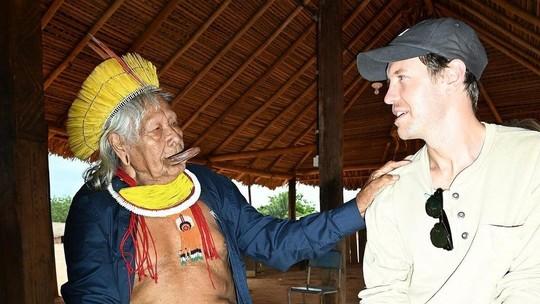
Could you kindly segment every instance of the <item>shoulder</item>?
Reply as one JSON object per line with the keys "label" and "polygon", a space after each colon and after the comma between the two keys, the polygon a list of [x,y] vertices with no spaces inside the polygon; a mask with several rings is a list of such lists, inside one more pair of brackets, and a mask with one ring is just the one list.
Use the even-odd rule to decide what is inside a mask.
{"label": "shoulder", "polygon": [[494,134],[494,140],[498,147],[510,149],[531,148],[536,148],[540,147],[540,132],[516,127],[510,127],[492,124],[486,124],[486,127],[491,129]]}
{"label": "shoulder", "polygon": [[[74,197],[70,209],[70,214],[78,214],[79,216],[86,216],[98,218],[101,218],[108,213],[112,214],[117,212],[121,207],[114,199],[106,189],[95,189],[85,183],[79,190]],[[126,186],[116,178],[113,181],[113,188],[118,189]]]}
{"label": "shoulder", "polygon": [[125,219],[120,222],[127,225],[129,217],[129,211],[118,204],[106,190],[94,189],[85,184],[81,188],[74,197],[66,221],[64,236],[65,247],[74,250],[80,245],[80,240],[89,237],[97,237],[103,234],[110,234],[117,225],[120,218]]}
{"label": "shoulder", "polygon": [[540,166],[540,132],[514,127],[509,127],[491,124],[486,124],[486,128],[489,128],[488,132],[492,132],[493,136],[493,142],[489,152],[492,162],[503,167],[511,166],[515,168],[521,167],[522,168],[536,167]]}
{"label": "shoulder", "polygon": [[425,200],[425,189],[429,184],[427,178],[427,156],[426,147],[422,147],[417,153],[406,158],[411,161],[411,163],[396,169],[390,173],[399,176],[399,180],[395,183],[385,188],[378,194],[373,203],[368,210],[372,217],[383,218],[390,220],[407,216],[412,212],[416,212],[413,207],[410,202],[419,202]]}
{"label": "shoulder", "polygon": [[[411,181],[415,181],[422,176],[428,163],[427,149],[425,145],[414,154],[407,156],[405,159],[411,162],[390,172],[390,174],[401,176],[399,180],[394,186],[403,184],[404,182]],[[393,188],[395,187],[389,187],[386,189]]]}

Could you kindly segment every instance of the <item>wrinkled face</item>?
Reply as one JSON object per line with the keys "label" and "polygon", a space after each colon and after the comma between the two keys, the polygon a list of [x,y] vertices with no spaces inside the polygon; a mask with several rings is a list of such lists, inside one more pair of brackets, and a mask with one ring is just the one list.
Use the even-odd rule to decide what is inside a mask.
{"label": "wrinkled face", "polygon": [[138,142],[128,147],[128,153],[130,160],[130,164],[135,171],[135,178],[139,184],[162,184],[170,182],[180,174],[185,168],[185,162],[180,164],[172,165],[167,162],[166,158],[178,152],[182,151],[184,147],[183,140],[183,133],[178,125],[176,113],[171,110],[169,105],[164,102],[160,102],[157,108],[151,105],[146,108],[145,116],[141,122],[139,140]]}
{"label": "wrinkled face", "polygon": [[388,81],[389,87],[384,100],[386,104],[392,105],[392,112],[396,117],[394,124],[397,126],[400,138],[405,139],[426,139],[427,135],[437,127],[437,122],[441,119],[444,114],[445,109],[444,94],[444,87],[440,81],[432,79],[428,73],[427,67],[416,57],[409,59],[390,63],[387,70]]}

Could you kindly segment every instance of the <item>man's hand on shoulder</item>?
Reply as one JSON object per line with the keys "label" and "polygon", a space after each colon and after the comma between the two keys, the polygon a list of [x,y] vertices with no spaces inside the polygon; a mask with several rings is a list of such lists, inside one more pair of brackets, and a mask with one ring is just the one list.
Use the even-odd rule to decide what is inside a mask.
{"label": "man's hand on shoulder", "polygon": [[388,174],[395,169],[411,163],[411,161],[407,160],[403,160],[401,161],[390,161],[388,162],[380,168],[372,172],[367,182],[358,193],[356,197],[356,202],[360,212],[363,218],[367,209],[371,204],[380,191],[386,187],[396,182],[399,178],[399,175]]}

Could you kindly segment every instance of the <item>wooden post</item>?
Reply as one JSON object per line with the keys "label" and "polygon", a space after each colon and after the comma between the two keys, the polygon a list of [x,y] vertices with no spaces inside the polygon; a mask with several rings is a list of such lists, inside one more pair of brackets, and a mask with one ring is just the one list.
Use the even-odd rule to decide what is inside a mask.
{"label": "wooden post", "polygon": [[[341,14],[341,1],[329,0],[320,0],[319,5],[318,32],[318,104],[319,138],[319,163],[320,185],[320,201],[321,211],[334,208],[343,203],[342,169],[343,165],[342,147],[343,143],[343,82]],[[338,297],[340,303],[346,303],[346,286],[345,282],[346,274],[346,242],[342,241],[339,246],[342,256],[343,271],[341,288]],[[328,302],[332,303],[333,297],[328,297]]]}
{"label": "wooden post", "polygon": [[[244,256],[244,260],[246,267],[246,275],[248,278],[252,278],[256,277],[257,269],[257,262],[248,256]],[[251,180],[251,176],[248,176],[248,181],[249,179],[248,186],[248,201],[249,205],[252,205],[251,184],[252,186]]]}
{"label": "wooden post", "polygon": [[295,220],[296,218],[296,177],[294,177],[288,180],[288,218],[291,220]]}
{"label": "wooden post", "polygon": [[251,186],[251,176],[248,176],[249,181],[248,188],[248,201],[249,205],[252,205],[252,201]]}
{"label": "wooden post", "polygon": [[0,249],[0,303],[53,303],[57,291],[54,259],[52,227],[49,196],[49,187],[47,151],[47,127],[44,116],[41,35],[41,13],[39,1],[29,0],[7,0],[0,3],[0,76]]}

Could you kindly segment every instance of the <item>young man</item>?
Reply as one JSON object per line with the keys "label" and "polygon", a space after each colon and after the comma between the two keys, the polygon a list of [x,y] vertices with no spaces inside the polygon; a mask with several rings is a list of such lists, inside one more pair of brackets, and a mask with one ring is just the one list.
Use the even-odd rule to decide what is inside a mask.
{"label": "young man", "polygon": [[448,18],[424,21],[404,31],[387,46],[359,54],[357,59],[360,75],[371,81],[388,80],[388,90],[384,100],[392,108],[399,136],[403,139],[422,139],[427,144],[410,158],[411,164],[393,171],[401,177],[395,184],[382,191],[366,214],[368,241],[364,258],[364,270],[366,289],[360,292],[361,303],[540,303],[540,133],[480,122],[475,115],[478,92],[477,82],[487,64],[486,53],[474,31],[463,22]]}

